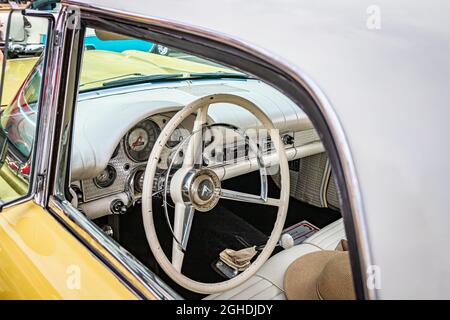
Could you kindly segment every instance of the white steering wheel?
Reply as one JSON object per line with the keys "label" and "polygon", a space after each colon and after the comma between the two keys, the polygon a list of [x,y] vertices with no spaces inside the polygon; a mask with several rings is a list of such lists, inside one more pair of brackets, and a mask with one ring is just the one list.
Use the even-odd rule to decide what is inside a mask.
{"label": "white steering wheel", "polygon": [[[284,147],[279,134],[272,122],[255,104],[244,98],[229,94],[215,94],[206,96],[192,102],[174,115],[164,128],[158,138],[152,151],[145,171],[142,198],[142,210],[144,227],[149,245],[158,263],[168,276],[181,286],[192,291],[207,294],[222,292],[233,288],[244,282],[257,272],[267,260],[279,241],[283,228],[288,208],[289,194],[289,172],[287,159]],[[247,269],[233,278],[222,282],[214,283],[205,283],[194,280],[183,275],[181,271],[186,247],[195,210],[200,211],[209,211],[216,205],[220,198],[268,205],[278,207],[277,217],[271,234],[265,246],[256,259]],[[261,192],[261,196],[234,191],[221,188],[221,181],[214,171],[197,164],[198,156],[203,144],[202,130],[207,122],[207,114],[209,106],[217,103],[230,103],[241,107],[252,113],[268,131],[276,153],[281,177],[280,195],[279,199],[267,197],[267,185],[265,185],[266,190]],[[170,184],[170,195],[175,205],[172,253],[172,259],[168,259],[159,242],[155,228],[152,201],[155,174],[162,154],[167,142],[182,122],[194,113],[197,113],[192,132],[186,147],[182,165],[173,175]],[[210,190],[206,195],[199,190]],[[260,163],[260,154],[258,158]]]}

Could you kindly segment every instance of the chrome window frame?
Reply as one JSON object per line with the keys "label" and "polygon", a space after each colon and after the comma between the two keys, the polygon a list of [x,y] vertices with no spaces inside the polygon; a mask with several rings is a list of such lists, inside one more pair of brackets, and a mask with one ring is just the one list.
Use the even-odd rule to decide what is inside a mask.
{"label": "chrome window frame", "polygon": [[[51,49],[53,46],[53,38],[55,22],[54,14],[32,10],[21,10],[17,9],[10,12],[9,17],[11,16],[14,11],[21,11],[28,16],[41,17],[48,20],[47,41],[44,52],[40,92],[38,104],[38,113],[36,119],[36,129],[33,144],[30,155],[31,160],[30,164],[31,170],[28,183],[28,190],[27,194],[12,200],[4,202],[0,200],[1,210],[30,201],[35,198],[37,193],[42,189],[43,175],[39,169],[41,166],[41,155],[44,151],[44,145],[41,137],[45,136],[46,127],[43,123],[46,117],[45,114],[46,97],[45,90],[45,79],[48,75],[47,71],[47,67],[50,63],[51,57]],[[3,84],[5,75],[5,68],[7,59],[5,58],[2,64],[2,73],[1,84]],[[28,81],[31,74],[35,69],[35,65],[26,78],[25,81]],[[11,19],[8,18],[7,28],[9,33]],[[8,38],[5,44],[6,49],[8,45]]]}
{"label": "chrome window frame", "polygon": [[[342,200],[341,207],[350,248],[350,252],[356,292],[359,299],[377,299],[377,293],[375,289],[371,289],[366,286],[365,275],[368,266],[372,265],[372,260],[363,204],[356,172],[351,153],[345,134],[337,116],[330,102],[320,88],[298,68],[289,64],[280,57],[276,57],[261,49],[244,42],[219,33],[185,24],[177,23],[162,18],[146,17],[101,7],[83,5],[73,1],[68,1],[63,4],[62,11],[68,11],[74,9],[78,12],[89,15],[94,19],[100,17],[114,20],[113,27],[121,23],[138,28],[146,28],[152,40],[173,47],[213,60],[219,60],[223,64],[227,64],[237,67],[262,79],[280,90],[290,98],[299,104],[321,134],[321,138],[328,153],[333,171],[335,175]],[[176,43],[182,37],[193,46],[189,48],[183,47]],[[48,180],[54,187],[58,182],[58,176],[54,174],[52,178],[45,181],[48,190]],[[91,234],[95,240],[102,242],[106,236]],[[74,221],[78,223],[85,231],[88,227],[79,221],[78,217],[73,217]],[[243,62],[235,63],[230,60],[237,57]],[[58,162],[56,172],[60,172],[62,163]],[[63,201],[58,197],[52,197],[52,201]],[[41,199],[46,199],[48,195],[44,194]],[[125,30],[116,30],[126,34]],[[59,192],[55,188],[51,192]]]}

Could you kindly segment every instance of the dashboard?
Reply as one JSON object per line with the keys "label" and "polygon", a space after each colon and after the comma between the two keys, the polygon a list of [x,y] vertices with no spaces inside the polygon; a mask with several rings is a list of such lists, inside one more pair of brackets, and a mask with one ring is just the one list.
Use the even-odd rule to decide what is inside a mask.
{"label": "dashboard", "polygon": [[[238,95],[250,100],[256,104],[268,115],[281,134],[288,159],[293,160],[324,152],[323,146],[307,115],[293,102],[271,87],[258,80],[237,81],[229,80],[214,80],[195,83],[158,84],[143,88],[129,89],[124,91],[108,90],[97,93],[87,93],[80,96],[77,107],[70,166],[72,204],[92,220],[107,215],[125,213],[129,207],[139,202],[142,196],[143,177],[150,153],[159,135],[172,116],[179,110],[193,101],[206,94],[226,93]],[[205,137],[205,148],[204,159],[213,169],[221,180],[245,174],[259,169],[256,159],[248,156],[248,146],[240,143],[245,140],[233,135],[224,137],[218,134],[210,136],[215,140],[208,141]],[[254,115],[240,107],[232,104],[212,104],[208,111],[208,122],[211,126],[234,127],[243,130],[254,130],[260,126]],[[170,139],[159,161],[154,190],[160,190],[163,173],[167,172],[168,164],[175,160],[182,149],[178,150],[181,141],[191,134],[195,116],[193,115],[183,122]],[[276,154],[272,153],[271,157],[276,161]]]}
{"label": "dashboard", "polygon": [[[127,131],[116,147],[106,167],[98,173],[95,177],[74,181],[71,186],[73,193],[77,200],[77,207],[89,217],[93,219],[110,214],[121,214],[126,212],[128,207],[140,202],[142,194],[144,174],[151,151],[161,131],[175,112],[169,112],[151,116],[140,121]],[[210,131],[210,137],[205,133],[205,147],[203,156],[208,165],[214,168],[219,162],[226,165],[215,169],[220,179],[226,179],[253,171],[259,168],[254,157],[249,154],[249,147],[245,143],[246,139],[240,139],[235,135],[231,136],[232,143],[219,138],[212,139],[213,135],[220,138],[221,134],[214,135],[215,129]],[[195,118],[192,114],[174,133],[167,143],[166,148],[159,161],[157,174],[154,183],[154,190],[161,190],[167,170],[172,166],[177,166],[181,165],[182,154],[185,147],[182,142],[189,137]],[[286,132],[282,134],[282,138],[288,159],[293,160],[318,153],[323,152],[323,147],[315,129],[293,132]],[[215,162],[214,152],[222,160]],[[271,150],[271,144],[269,140],[266,150]],[[220,127],[220,124],[215,124],[214,128]],[[224,158],[229,160],[224,162]]]}

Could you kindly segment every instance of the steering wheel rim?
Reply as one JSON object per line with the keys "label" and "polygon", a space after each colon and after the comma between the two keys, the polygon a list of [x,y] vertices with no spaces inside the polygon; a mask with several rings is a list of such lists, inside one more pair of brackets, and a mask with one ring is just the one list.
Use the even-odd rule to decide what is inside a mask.
{"label": "steering wheel rim", "polygon": [[[261,268],[268,259],[276,246],[281,235],[286,217],[289,199],[289,172],[286,154],[281,138],[270,119],[252,102],[239,96],[228,94],[214,94],[197,99],[186,106],[174,115],[164,128],[158,138],[151,153],[145,170],[142,197],[142,212],[144,228],[149,246],[158,263],[170,278],[185,288],[192,291],[205,294],[211,294],[225,291],[236,287],[250,278]],[[272,204],[278,207],[277,217],[271,234],[264,248],[253,263],[243,272],[231,279],[216,283],[205,283],[194,280],[182,274],[181,269],[184,253],[181,259],[179,254],[173,255],[178,245],[174,238],[172,249],[172,262],[168,259],[159,242],[153,218],[152,201],[153,183],[159,159],[166,144],[175,129],[189,116],[197,111],[197,116],[192,133],[206,122],[207,112],[210,105],[217,103],[230,103],[241,107],[252,113],[261,123],[264,127],[274,134],[270,135],[278,157],[278,161],[281,178],[280,195],[279,199],[270,199]],[[180,179],[184,179],[188,171],[190,159],[186,153],[185,160],[187,164],[183,163],[183,167],[176,172],[172,180],[174,186],[181,186]],[[177,215],[177,206],[182,206],[178,188],[171,185],[171,196],[174,201]],[[190,141],[188,148],[195,148],[196,140],[192,139],[192,147]],[[174,177],[178,174],[180,178]],[[175,228],[177,223],[175,220]]]}

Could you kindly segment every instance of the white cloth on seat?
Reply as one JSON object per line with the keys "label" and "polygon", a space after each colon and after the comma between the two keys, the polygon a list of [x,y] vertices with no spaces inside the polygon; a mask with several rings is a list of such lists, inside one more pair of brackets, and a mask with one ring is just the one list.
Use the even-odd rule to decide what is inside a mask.
{"label": "white cloth on seat", "polygon": [[343,220],[339,219],[316,233],[301,244],[280,252],[269,259],[257,273],[247,281],[235,288],[224,292],[207,296],[204,300],[273,300],[282,300],[286,299],[283,287],[284,274],[291,263],[305,254],[321,250],[334,250],[342,239],[346,239]]}

